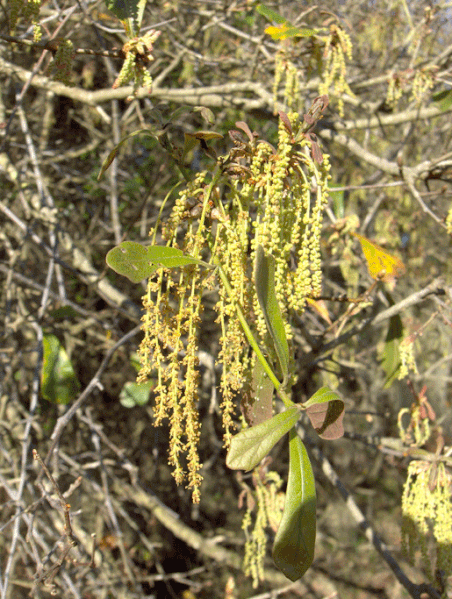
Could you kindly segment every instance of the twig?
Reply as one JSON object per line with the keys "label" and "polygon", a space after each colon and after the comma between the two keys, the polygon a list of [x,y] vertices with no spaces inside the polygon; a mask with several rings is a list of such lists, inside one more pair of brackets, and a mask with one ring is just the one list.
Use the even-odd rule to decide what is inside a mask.
{"label": "twig", "polygon": [[[26,71],[28,75],[23,80],[25,84],[11,113],[4,131],[5,139],[0,148],[0,153],[4,151],[4,148],[9,129],[14,118],[16,111],[20,107],[24,97],[28,89],[33,84],[33,79],[38,72],[46,54],[46,50],[43,50],[42,54],[31,72],[30,71]],[[58,25],[58,26],[52,35],[52,39],[57,36],[60,30],[62,29],[69,18],[76,9],[75,6],[68,10],[65,16]]]}
{"label": "twig", "polygon": [[[242,568],[242,561],[237,552],[226,549],[205,538],[199,533],[182,522],[181,519],[174,516],[172,511],[168,508],[155,496],[149,492],[145,491],[141,486],[131,486],[122,481],[116,483],[115,488],[116,495],[134,503],[151,511],[157,520],[177,537],[182,540],[188,545],[203,555],[238,570]],[[287,579],[282,573],[272,570],[265,570],[265,579],[275,584],[287,585]],[[307,588],[301,580],[297,584],[299,589],[306,592]],[[309,574],[305,577],[309,579]]]}
{"label": "twig", "polygon": [[337,346],[341,345],[353,337],[361,333],[369,326],[376,326],[414,305],[418,304],[423,301],[430,295],[440,295],[444,294],[443,286],[445,281],[440,277],[422,289],[405,298],[399,302],[376,315],[362,321],[361,323],[330,342],[321,346],[321,354],[315,350],[305,354],[300,359],[301,364],[311,364],[320,359]]}
{"label": "twig", "polygon": [[[0,264],[0,271],[6,275],[11,276],[12,279],[32,289],[43,292],[44,290],[44,286],[29,278],[21,274],[16,272],[4,264]],[[100,326],[106,329],[110,328],[108,324],[103,320],[97,317],[93,316],[92,311],[86,310],[74,302],[66,298],[65,299],[61,306],[69,306],[76,312],[82,316],[89,318],[91,322],[95,322]],[[60,299],[58,294],[50,290],[49,291],[49,296],[55,300]]]}
{"label": "twig", "polygon": [[425,203],[422,198],[420,194],[417,190],[414,183],[414,177],[410,170],[402,167],[401,171],[402,173],[403,179],[415,200],[417,201],[424,213],[428,214],[433,220],[441,226],[446,229],[446,226],[442,219],[437,216]]}
{"label": "twig", "polygon": [[[110,198],[110,205],[111,223],[114,235],[116,245],[119,245],[123,241],[122,237],[121,226],[119,215],[118,198],[119,200],[118,183],[118,161],[114,160],[110,167],[110,188],[109,192]],[[112,122],[113,142],[116,147],[119,144],[121,136],[119,126],[119,108],[117,100],[112,100]]]}
{"label": "twig", "polygon": [[65,533],[68,538],[75,543],[72,530],[70,518],[70,505],[65,500],[55,480],[44,462],[39,454],[35,448],[32,452],[34,459],[38,461],[41,467],[46,475],[50,481],[58,497],[60,504],[60,506],[64,514],[64,522],[65,520],[64,529]]}
{"label": "twig", "polygon": [[123,566],[128,579],[132,584],[134,581],[134,576],[129,562],[129,558],[124,544],[123,537],[112,503],[109,488],[107,472],[104,464],[100,442],[98,435],[95,432],[92,436],[92,440],[96,450],[99,459],[101,482],[102,480],[102,488],[105,499],[105,503],[110,519],[110,521],[115,531],[118,545],[120,550]]}
{"label": "twig", "polygon": [[[0,40],[37,49],[49,51],[53,53],[58,49],[58,40],[54,36],[49,40],[45,42],[36,42],[31,40],[18,38],[16,37],[4,34],[0,34]],[[77,48],[73,50],[75,54],[84,55],[90,55],[114,58],[124,58],[124,53],[120,50],[98,51],[90,49]],[[71,12],[74,12],[75,6]],[[61,26],[57,29],[60,30]]]}
{"label": "twig", "polygon": [[[29,156],[32,164],[37,188],[40,201],[40,208],[55,208],[55,203],[44,182],[38,161],[35,147],[28,125],[27,119],[20,102],[18,102],[18,113],[22,131],[23,131]],[[49,293],[53,277],[53,273],[55,272],[60,298],[60,300],[64,302],[66,295],[63,275],[60,264],[57,261],[59,257],[58,250],[58,238],[53,225],[48,229],[48,235],[52,252],[51,259],[48,268],[46,283],[41,300],[41,305],[38,312],[38,318],[42,318],[42,316],[45,312],[49,297]]]}
{"label": "twig", "polygon": [[[43,355],[42,354],[42,346],[43,330],[35,323],[38,338],[37,349],[38,356],[32,383],[29,412],[25,425],[23,436],[20,469],[20,476],[15,495],[16,509],[16,516],[20,515],[22,511],[21,502],[24,491],[27,478],[27,472],[29,452],[31,441],[31,431],[33,422],[38,404],[40,373]],[[15,558],[15,554],[20,532],[20,517],[15,517],[12,535],[7,559],[4,567],[3,580],[1,586],[1,599],[6,599],[9,595],[8,590],[10,573]]]}
{"label": "twig", "polygon": [[95,285],[98,289],[99,294],[110,304],[114,306],[126,314],[130,319],[135,321],[139,319],[141,312],[140,308],[129,299],[126,294],[120,291],[115,287],[105,278],[101,277],[88,258],[74,243],[71,237],[66,233],[60,232],[61,242],[67,251],[70,251],[73,262],[73,266],[54,256],[52,249],[22,220],[13,212],[4,203],[0,201],[0,212],[2,212],[11,220],[35,243],[44,250],[47,254],[64,267],[82,276],[86,283]]}

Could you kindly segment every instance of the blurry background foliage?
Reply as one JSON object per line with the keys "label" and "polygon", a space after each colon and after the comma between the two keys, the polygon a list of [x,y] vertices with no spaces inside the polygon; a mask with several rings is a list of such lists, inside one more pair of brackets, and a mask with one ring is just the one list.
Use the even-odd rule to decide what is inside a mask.
{"label": "blurry background foliage", "polygon": [[[330,2],[313,6],[298,2],[274,2],[265,6],[282,17],[282,24],[268,18],[253,2],[146,2],[141,31],[161,31],[145,67],[153,78],[152,91],[129,88],[112,89],[124,62],[117,54],[129,40],[124,26],[101,1],[59,2],[21,3],[14,29],[17,44],[9,40],[14,2],[2,2],[0,75],[1,167],[1,308],[4,322],[0,351],[1,499],[0,573],[3,597],[24,597],[37,571],[36,597],[52,582],[61,596],[180,597],[189,592],[197,598],[248,597],[274,589],[286,597],[362,596],[403,597],[410,596],[359,533],[331,483],[315,464],[319,525],[314,566],[294,588],[286,587],[267,554],[263,563],[265,580],[257,592],[241,572],[245,540],[237,532],[260,484],[225,468],[219,394],[214,391],[222,374],[213,361],[219,347],[212,298],[206,297],[205,318],[199,340],[202,500],[193,508],[189,492],[176,486],[167,463],[167,430],[153,429],[153,394],[149,403],[129,390],[136,377],[135,352],[141,337],[131,335],[110,355],[113,345],[140,323],[140,303],[145,285],[135,285],[105,267],[105,254],[124,239],[146,242],[167,194],[182,178],[163,145],[183,149],[185,135],[207,128],[225,136],[207,145],[219,155],[232,148],[227,132],[242,120],[262,139],[277,145],[278,121],[274,108],[305,114],[337,65],[329,87],[330,106],[315,131],[324,152],[329,154],[333,189],[321,232],[323,296],[356,298],[373,285],[360,242],[349,233],[355,231],[405,263],[406,271],[392,290],[380,281],[360,305],[325,299],[308,306],[296,326],[293,340],[297,373],[296,399],[304,400],[324,384],[336,389],[347,403],[346,432],[365,435],[369,446],[349,437],[320,447],[414,584],[432,581],[439,596],[447,586],[448,541],[411,511],[421,487],[432,495],[429,508],[450,507],[450,464],[442,458],[452,444],[450,393],[451,370],[450,257],[452,167],[450,126],[452,65],[450,2]],[[70,497],[73,532],[79,541],[62,569],[58,563],[64,518],[53,498],[40,504],[39,468],[30,455],[33,446],[45,457],[54,440],[57,445],[49,466],[63,493],[81,476]],[[39,390],[46,337],[69,363],[73,398],[67,405],[48,402]],[[433,411],[428,416],[430,436],[418,447],[399,437],[399,410],[422,405],[422,386]],[[51,64],[58,45],[45,46],[54,35],[72,41],[71,88],[51,81]],[[360,331],[361,323],[429,286],[440,276],[445,295],[428,295],[400,308],[397,321],[389,317]],[[97,182],[100,166],[114,146],[129,133],[152,126],[153,137],[136,135],[123,144],[107,174]],[[294,106],[283,106],[283,82],[275,89],[275,71],[284,67],[291,76]],[[212,164],[211,157],[195,148],[182,165],[193,175]],[[285,450],[275,449],[270,467],[286,482],[288,464]],[[198,112],[189,110],[170,118],[180,106],[211,108],[216,121],[207,127]],[[279,479],[265,480],[272,515],[278,507]],[[314,34],[273,37],[265,28],[283,25]],[[71,420],[56,424],[79,396],[77,385],[87,397]],[[390,373],[390,366],[401,369],[403,359],[414,388]],[[86,568],[92,549],[91,533],[97,533],[96,569]],[[412,551],[413,567],[402,557],[402,535],[408,552]],[[162,208],[162,218],[169,218],[171,201]],[[265,532],[272,539],[274,522],[270,519]],[[401,500],[405,509],[402,534]],[[100,384],[93,378],[100,366]]]}

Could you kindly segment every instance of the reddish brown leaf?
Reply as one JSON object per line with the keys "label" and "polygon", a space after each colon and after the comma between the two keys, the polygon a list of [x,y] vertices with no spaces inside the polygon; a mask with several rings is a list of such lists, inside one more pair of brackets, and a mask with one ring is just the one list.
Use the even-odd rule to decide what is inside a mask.
{"label": "reddish brown leaf", "polygon": [[306,408],[306,412],[314,429],[320,437],[326,440],[334,440],[343,436],[344,432],[342,423],[344,415],[344,403],[340,400],[335,400],[327,402],[315,404]]}

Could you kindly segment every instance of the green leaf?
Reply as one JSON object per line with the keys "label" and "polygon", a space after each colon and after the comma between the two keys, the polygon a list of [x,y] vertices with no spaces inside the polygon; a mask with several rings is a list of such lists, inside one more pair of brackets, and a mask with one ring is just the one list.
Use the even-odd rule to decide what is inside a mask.
{"label": "green leaf", "polygon": [[41,392],[43,397],[50,402],[64,405],[75,399],[80,389],[80,384],[73,369],[72,364],[65,350],[55,335],[44,335],[43,340],[43,360],[41,376]]}
{"label": "green leaf", "polygon": [[344,404],[337,394],[332,391],[327,387],[321,387],[309,400],[303,404],[305,408],[312,425],[320,437],[327,440],[333,440],[342,437],[344,433],[342,421],[344,416]]}
{"label": "green leaf", "polygon": [[150,380],[144,383],[128,382],[124,385],[120,393],[120,403],[125,407],[130,408],[145,405],[149,400],[150,392],[155,385],[155,381]]}
{"label": "green leaf", "polygon": [[287,20],[276,12],[262,4],[256,5],[256,11],[260,14],[265,17],[270,21],[275,23],[282,24],[287,22]]}
{"label": "green leaf", "polygon": [[109,266],[118,273],[125,276],[134,283],[138,283],[144,279],[149,277],[157,270],[157,266],[150,263],[148,252],[148,248],[138,243],[129,241],[125,241],[108,252],[106,257],[106,261]]}
{"label": "green leaf", "polygon": [[251,387],[250,392],[244,395],[241,404],[241,408],[248,426],[255,426],[271,418],[273,413],[273,402],[274,386],[267,374],[260,360],[256,359],[253,368]]}
{"label": "green leaf", "polygon": [[147,247],[135,242],[129,241],[125,241],[108,252],[106,258],[107,264],[117,273],[125,276],[134,283],[138,283],[144,279],[150,277],[159,267],[172,268],[194,264],[210,266],[202,261],[193,257],[183,254],[182,250],[165,246],[153,246]]}
{"label": "green leaf", "polygon": [[270,255],[266,256],[262,246],[258,245],[256,253],[256,260],[254,278],[255,278],[256,292],[260,306],[264,316],[268,330],[272,338],[280,366],[284,381],[287,380],[289,364],[289,348],[286,336],[284,323],[276,296],[274,276],[275,264],[274,258]]}
{"label": "green leaf", "polygon": [[141,134],[145,134],[151,137],[156,137],[156,135],[152,134],[149,129],[141,129],[133,132],[128,135],[121,140],[113,149],[109,154],[102,164],[102,166],[97,178],[98,182],[102,177],[113,161],[122,145],[131,138],[137,135]]}
{"label": "green leaf", "polygon": [[197,106],[192,110],[195,112],[199,112],[204,120],[208,123],[208,124],[213,125],[215,121],[215,116],[213,112],[210,108],[202,106]]}
{"label": "green leaf", "polygon": [[440,109],[442,111],[447,111],[452,105],[452,88],[447,90],[443,90],[439,92],[432,95],[433,101],[439,103]]}
{"label": "green leaf", "polygon": [[293,427],[300,417],[300,412],[298,406],[292,406],[283,412],[260,424],[243,430],[232,438],[226,461],[227,466],[232,469],[252,470],[269,452],[278,441]]}
{"label": "green leaf", "polygon": [[170,268],[178,267],[195,264],[209,266],[208,264],[198,259],[188,255],[185,255],[182,250],[170,247],[154,245],[147,248],[148,252],[149,260],[159,266]]}
{"label": "green leaf", "polygon": [[345,215],[344,190],[329,190],[329,195],[332,201],[334,215],[335,215],[337,219],[342,219]]}
{"label": "green leaf", "polygon": [[385,389],[389,388],[397,378],[400,370],[401,363],[399,347],[403,336],[403,325],[399,314],[390,318],[388,330],[382,354],[382,366],[386,375],[384,386]]}
{"label": "green leaf", "polygon": [[129,36],[137,36],[140,30],[141,24],[146,3],[146,0],[107,0],[106,3],[108,8],[117,18],[125,23],[129,30],[128,32]]}
{"label": "green leaf", "polygon": [[272,551],[275,564],[290,580],[295,581],[302,577],[311,565],[314,557],[316,530],[316,502],[315,483],[311,464],[304,445],[294,429],[291,429],[289,442],[290,454],[289,472],[285,503],[282,519],[277,532]]}

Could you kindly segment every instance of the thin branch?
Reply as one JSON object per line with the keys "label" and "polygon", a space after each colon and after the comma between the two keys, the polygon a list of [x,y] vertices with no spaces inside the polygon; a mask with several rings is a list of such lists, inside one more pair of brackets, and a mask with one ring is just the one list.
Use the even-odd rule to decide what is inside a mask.
{"label": "thin branch", "polygon": [[440,295],[445,294],[443,289],[444,283],[443,278],[439,277],[422,289],[405,298],[396,304],[384,310],[376,315],[361,321],[359,325],[355,326],[332,341],[321,345],[320,351],[314,350],[305,354],[300,358],[299,363],[306,365],[312,364],[320,359],[336,347],[343,344],[351,338],[362,333],[368,326],[376,326],[384,322],[392,317],[406,310],[410,307],[419,304],[431,295],[439,294]]}
{"label": "thin branch", "polygon": [[78,398],[71,406],[64,415],[58,419],[51,436],[52,443],[45,459],[45,463],[48,464],[53,452],[64,429],[77,411],[84,403],[96,388],[102,388],[100,378],[107,367],[111,358],[117,349],[132,338],[141,331],[141,325],[138,325],[121,338],[106,354],[94,376],[88,384],[85,389]]}
{"label": "thin branch", "polygon": [[[27,76],[21,78],[25,85],[19,95],[15,106],[10,115],[4,131],[5,139],[6,140],[9,130],[17,110],[21,104],[28,89],[33,83],[33,79],[37,74],[46,55],[47,51],[43,50],[40,57],[31,72],[23,69],[25,75]],[[76,9],[76,7],[71,7],[67,12],[52,35],[52,39],[57,36],[59,32]],[[0,148],[1,153],[4,149],[5,141]]]}
{"label": "thin branch", "polygon": [[[0,40],[44,51],[44,49],[53,53],[58,49],[58,39],[53,38],[45,42],[36,42],[31,40],[18,38],[17,37],[4,34],[0,34]],[[74,49],[74,53],[80,55],[86,55],[99,56],[113,58],[119,58],[124,59],[124,53],[120,50],[97,51],[90,49],[76,48],[78,49]],[[75,9],[75,6],[72,11],[72,13]]]}
{"label": "thin branch", "polygon": [[447,228],[445,224],[442,219],[437,216],[425,203],[422,198],[420,194],[417,190],[414,183],[414,177],[410,170],[403,167],[401,170],[403,178],[407,185],[412,195],[420,206],[424,213],[428,214],[433,220],[445,229]]}
{"label": "thin branch", "polygon": [[2,212],[24,232],[27,237],[31,238],[33,242],[43,249],[47,254],[64,267],[77,274],[81,275],[86,284],[92,284],[96,286],[100,295],[106,301],[120,310],[132,320],[137,321],[141,315],[141,310],[135,303],[131,301],[127,295],[115,287],[104,277],[102,277],[85,254],[77,247],[70,236],[66,233],[60,231],[60,240],[61,244],[70,255],[72,259],[72,265],[54,256],[52,249],[22,220],[13,212],[4,203],[0,201],[0,212]]}
{"label": "thin branch", "polygon": [[[40,373],[43,356],[42,347],[43,332],[41,327],[35,323],[35,327],[37,335],[37,359],[33,377],[29,410],[24,429],[20,465],[20,476],[15,494],[16,512],[16,516],[20,515],[22,511],[21,504],[27,478],[32,425],[38,405]],[[19,540],[21,517],[15,517],[14,524],[9,549],[8,555],[4,569],[3,579],[1,589],[1,599],[6,599],[9,595],[8,590],[10,574],[15,558],[16,548]]]}

